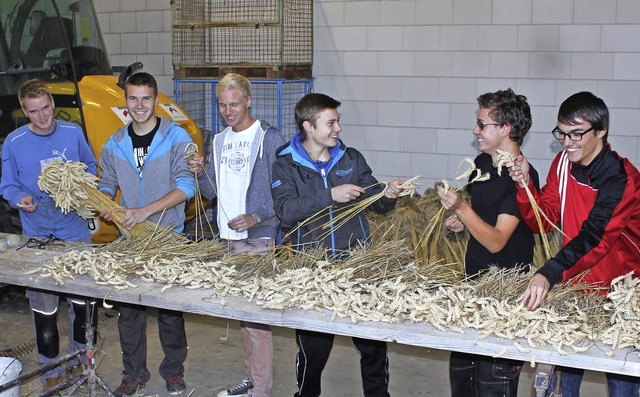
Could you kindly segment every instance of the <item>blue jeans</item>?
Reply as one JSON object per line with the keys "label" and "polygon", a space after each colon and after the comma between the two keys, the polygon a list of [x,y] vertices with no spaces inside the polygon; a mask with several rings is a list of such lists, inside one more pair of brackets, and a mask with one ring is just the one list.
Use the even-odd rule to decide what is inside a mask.
{"label": "blue jeans", "polygon": [[[640,378],[612,373],[606,373],[608,392],[609,397],[639,397],[640,383]],[[583,369],[563,367],[556,367],[556,370],[560,370],[562,373],[561,381],[562,397],[580,397],[580,388],[584,373]],[[556,371],[551,375],[550,386],[546,394],[547,397],[552,395],[556,381]]]}

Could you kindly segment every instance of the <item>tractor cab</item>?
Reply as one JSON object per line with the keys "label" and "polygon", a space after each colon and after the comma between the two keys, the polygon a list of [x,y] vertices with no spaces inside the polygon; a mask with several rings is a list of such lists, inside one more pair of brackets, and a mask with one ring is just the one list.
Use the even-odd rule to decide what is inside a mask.
{"label": "tractor cab", "polygon": [[[129,74],[143,66],[139,62],[126,67],[111,68],[100,29],[91,0],[0,0],[0,145],[11,131],[29,121],[20,108],[17,93],[19,86],[29,79],[37,78],[46,82],[50,87],[56,105],[54,118],[75,123],[81,126],[94,153],[98,157],[107,138],[130,120],[124,101],[124,83]],[[202,133],[193,120],[170,98],[159,92],[156,113],[179,124],[187,131],[200,150],[204,154]],[[0,231],[16,233],[21,230],[18,215],[4,200],[0,200]],[[96,242],[107,242],[113,240],[117,234],[115,227],[93,219],[88,223]],[[194,212],[193,204],[190,208],[192,216]],[[118,77],[114,76],[114,70],[119,73]]]}
{"label": "tractor cab", "polygon": [[38,78],[50,84],[57,108],[57,118],[74,122],[83,126],[77,83],[86,75],[113,75],[113,73],[96,19],[91,0],[1,0],[0,5],[0,135],[3,139],[9,132],[28,121],[21,111],[16,95],[19,86],[25,81],[32,78]]}

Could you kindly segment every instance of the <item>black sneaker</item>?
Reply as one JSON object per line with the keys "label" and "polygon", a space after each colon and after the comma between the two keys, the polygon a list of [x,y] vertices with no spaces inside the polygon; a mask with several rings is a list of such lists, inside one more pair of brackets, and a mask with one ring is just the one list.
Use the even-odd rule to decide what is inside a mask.
{"label": "black sneaker", "polygon": [[248,378],[246,378],[239,383],[239,384],[232,388],[220,392],[216,395],[219,397],[233,396],[238,397],[249,397],[248,391],[254,387],[253,382]]}
{"label": "black sneaker", "polygon": [[144,393],[145,385],[144,383],[139,383],[137,379],[132,376],[127,374],[123,374],[123,378],[121,383],[119,387],[114,391],[115,397],[122,397],[135,396],[140,393],[142,394]]}
{"label": "black sneaker", "polygon": [[180,395],[186,391],[186,385],[184,379],[183,381],[184,374],[182,373],[177,375],[165,378],[166,385],[167,389],[171,395]]}

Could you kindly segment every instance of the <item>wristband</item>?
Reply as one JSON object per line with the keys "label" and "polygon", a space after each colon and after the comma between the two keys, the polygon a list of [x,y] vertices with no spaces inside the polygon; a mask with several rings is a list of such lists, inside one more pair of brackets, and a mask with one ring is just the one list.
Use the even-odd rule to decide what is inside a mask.
{"label": "wristband", "polygon": [[255,223],[255,224],[259,224],[259,221],[256,215],[254,214],[256,213],[251,213],[251,215]]}

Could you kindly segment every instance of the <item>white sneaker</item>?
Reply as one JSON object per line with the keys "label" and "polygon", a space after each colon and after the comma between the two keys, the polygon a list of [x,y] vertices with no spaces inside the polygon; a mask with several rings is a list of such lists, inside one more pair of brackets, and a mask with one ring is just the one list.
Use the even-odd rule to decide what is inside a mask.
{"label": "white sneaker", "polygon": [[239,384],[232,388],[220,392],[216,395],[219,397],[233,396],[238,397],[249,397],[248,391],[254,387],[253,384],[249,378],[246,378],[239,383]]}

